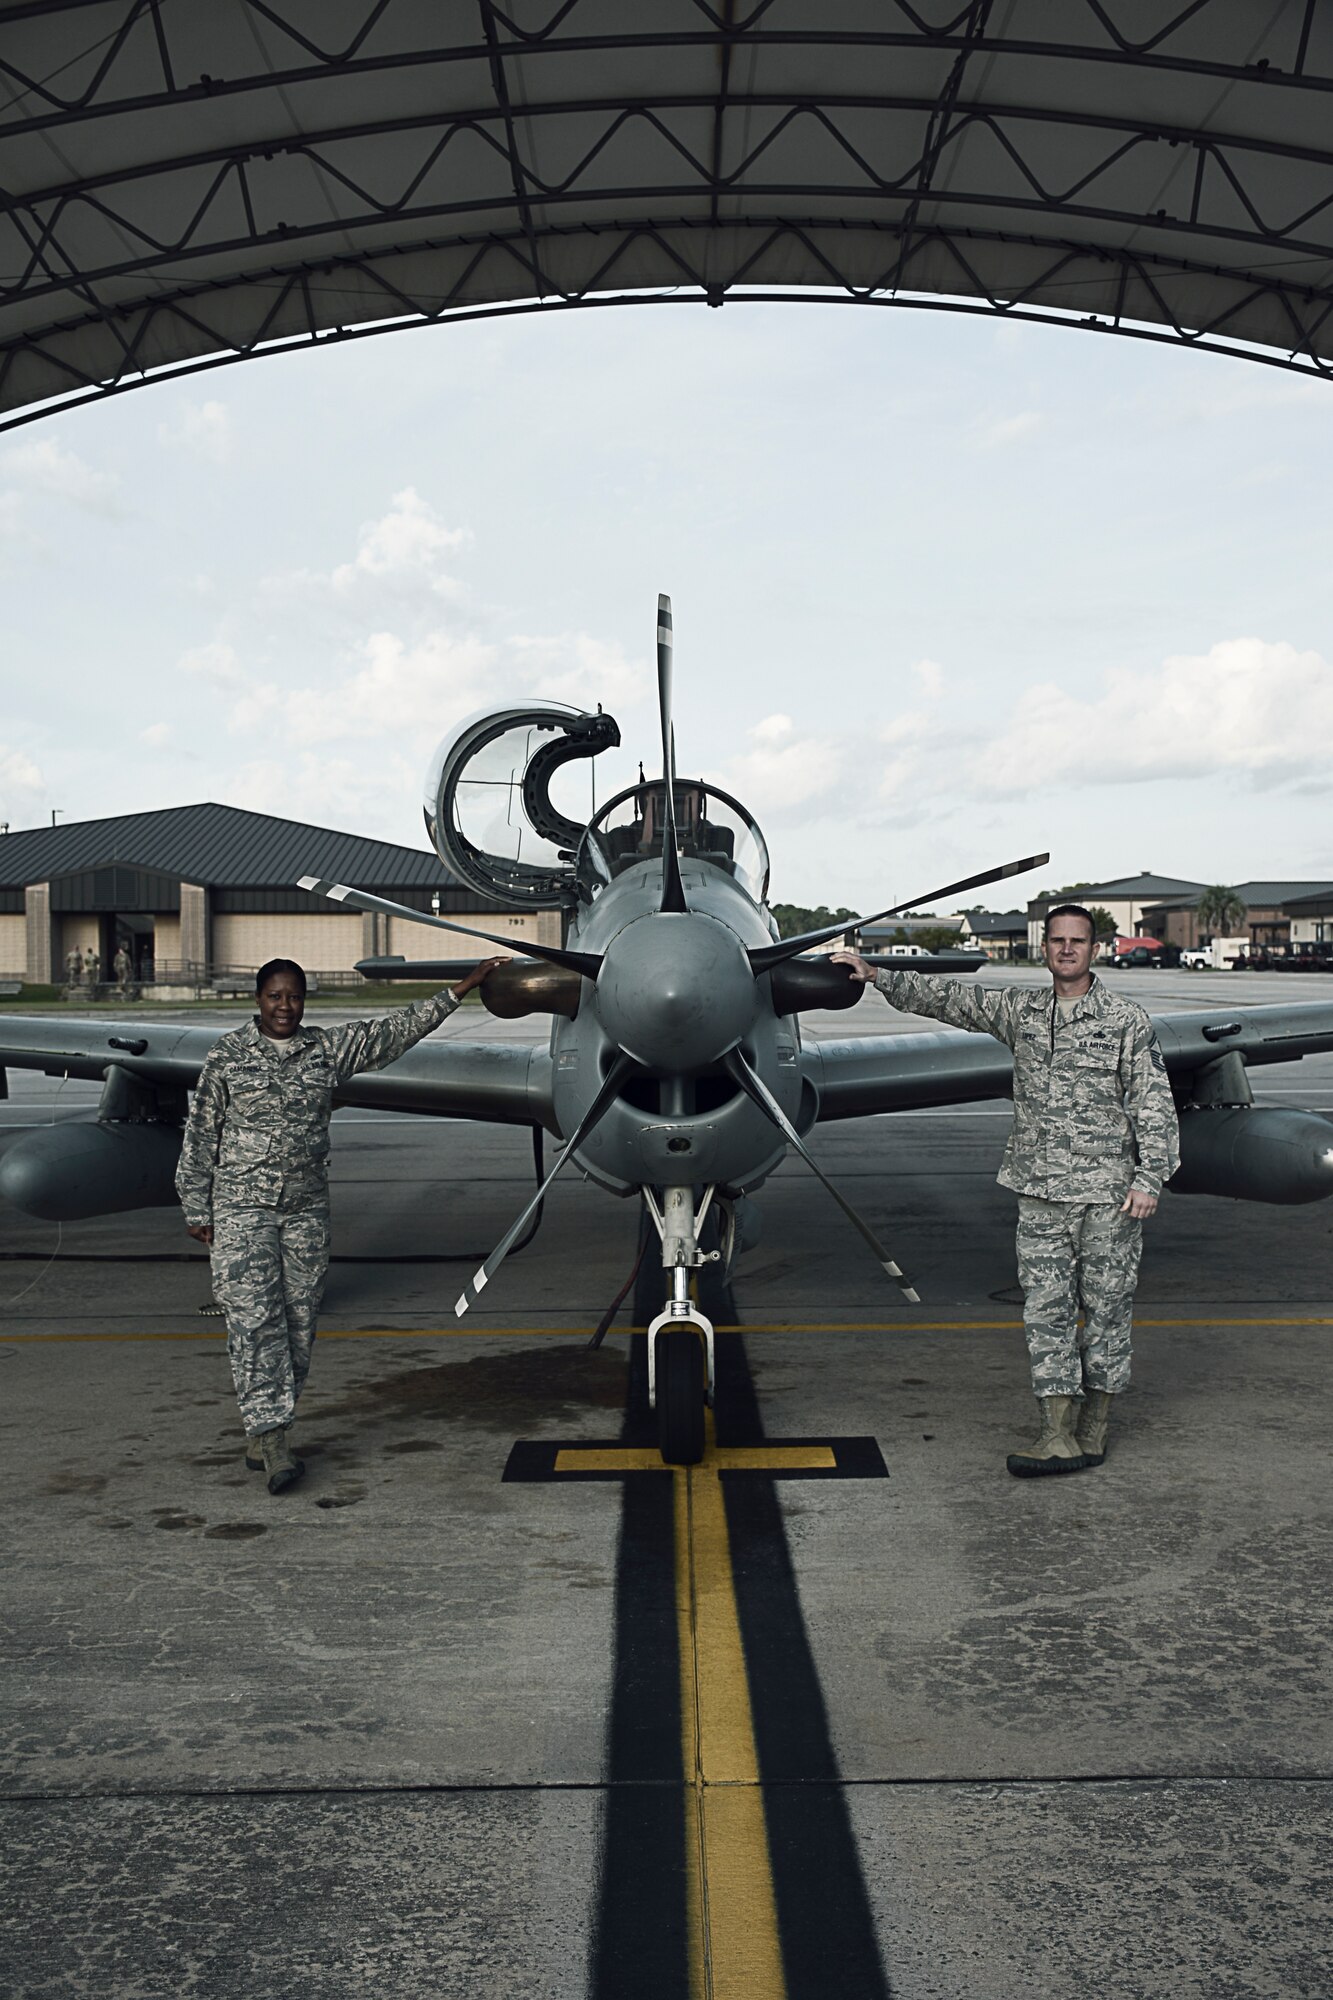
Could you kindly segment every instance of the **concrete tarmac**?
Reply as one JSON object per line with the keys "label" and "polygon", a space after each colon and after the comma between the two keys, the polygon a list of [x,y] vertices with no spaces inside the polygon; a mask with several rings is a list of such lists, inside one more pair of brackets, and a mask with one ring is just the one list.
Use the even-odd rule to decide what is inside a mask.
{"label": "concrete tarmac", "polygon": [[[1013,1199],[994,1185],[1008,1111],[981,1106],[838,1124],[816,1134],[816,1156],[909,1270],[924,1303],[908,1308],[804,1167],[788,1162],[761,1196],[766,1235],[735,1272],[711,1460],[692,1476],[646,1470],[633,1297],[600,1353],[585,1342],[636,1256],[636,1214],[574,1178],[556,1187],[536,1242],[509,1262],[460,1332],[452,1307],[462,1282],[525,1200],[533,1169],[524,1133],[348,1113],[335,1119],[335,1265],[298,1435],[308,1477],[276,1500],[244,1466],[220,1323],[202,1316],[208,1271],[167,1209],[63,1227],[0,1213],[6,1691],[0,1725],[0,1823],[8,1875],[0,1990],[14,1996],[212,1997],[273,1988],[320,1996],[756,1996],[756,2000],[1018,2000],[1090,1986],[1115,2000],[1275,2000],[1333,1992],[1329,1485],[1324,1413],[1333,1306],[1333,1202],[1292,1210],[1169,1196],[1148,1234],[1130,1389],[1104,1467],[1060,1480],[1011,1480],[1003,1455],[1034,1429],[1013,1267]],[[1134,973],[1123,987],[1159,1010],[1323,996],[1317,980]],[[1253,1073],[1259,1099],[1333,1112],[1333,1057]],[[14,1073],[0,1128],[87,1110],[96,1093]],[[914,1030],[873,999],[815,1032]],[[521,1033],[467,1009],[442,1038]]]}

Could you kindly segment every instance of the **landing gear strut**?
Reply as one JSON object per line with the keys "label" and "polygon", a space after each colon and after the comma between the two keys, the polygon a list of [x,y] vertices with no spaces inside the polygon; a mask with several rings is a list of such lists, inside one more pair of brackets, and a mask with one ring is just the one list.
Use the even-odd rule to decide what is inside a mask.
{"label": "landing gear strut", "polygon": [[714,1192],[708,1187],[696,1214],[692,1188],[666,1188],[660,1209],[650,1189],[644,1191],[646,1204],[662,1239],[662,1261],[671,1285],[665,1309],[649,1324],[648,1335],[649,1401],[658,1414],[659,1449],[665,1463],[694,1465],[702,1459],[705,1446],[704,1405],[712,1403],[714,1390],[714,1338],[712,1324],[690,1297],[690,1274],[705,1262],[717,1260],[718,1251],[700,1251],[697,1237]]}

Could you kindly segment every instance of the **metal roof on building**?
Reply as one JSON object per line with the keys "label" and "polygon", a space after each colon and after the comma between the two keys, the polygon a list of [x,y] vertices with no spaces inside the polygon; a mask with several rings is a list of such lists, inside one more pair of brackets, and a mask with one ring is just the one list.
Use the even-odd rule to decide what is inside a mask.
{"label": "metal roof on building", "polygon": [[835,302],[994,313],[1237,353],[1324,376],[1333,373],[1333,7],[1306,0],[1061,1],[912,5],[905,0],[633,0],[537,0],[452,7],[422,0],[49,0],[4,5],[4,198],[0,231],[0,410],[84,400],[170,374],[367,333],[503,312],[656,301],[674,304],[821,296]]}
{"label": "metal roof on building", "polygon": [[209,888],[292,889],[304,873],[361,886],[373,892],[395,889],[458,890],[458,886],[433,853],[210,802],[8,833],[0,837],[0,887],[19,888],[111,862],[130,863]]}
{"label": "metal roof on building", "polygon": [[973,935],[980,937],[999,937],[1027,931],[1027,913],[1021,909],[1002,913],[977,911],[965,913],[964,922]]}
{"label": "metal roof on building", "polygon": [[1208,885],[1194,881],[1163,877],[1146,872],[1137,876],[1088,885],[1068,892],[1043,894],[1028,904],[1029,912],[1038,911],[1052,904],[1067,901],[1087,902],[1095,898],[1106,897],[1116,900],[1144,901],[1185,893],[1202,892]]}
{"label": "metal roof on building", "polygon": [[[1289,898],[1319,894],[1333,888],[1333,883],[1307,879],[1298,881],[1257,880],[1227,885],[1248,908],[1263,908],[1281,905]],[[1205,891],[1202,887],[1187,895],[1153,907],[1163,910],[1195,907]]]}

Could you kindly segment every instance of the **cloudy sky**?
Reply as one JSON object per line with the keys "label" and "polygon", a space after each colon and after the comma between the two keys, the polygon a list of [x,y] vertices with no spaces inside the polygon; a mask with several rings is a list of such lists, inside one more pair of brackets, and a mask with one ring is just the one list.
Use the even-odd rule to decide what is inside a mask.
{"label": "cloudy sky", "polygon": [[6,607],[6,701],[0,715],[0,819],[21,826],[213,799],[420,846],[421,779],[436,741],[475,708],[532,694],[608,707],[625,736],[619,771],[599,774],[599,797],[653,758],[652,658],[657,591],[675,602],[679,766],[718,780],[752,807],[769,837],[777,899],[877,907],[1011,856],[1049,847],[1053,863],[1031,888],[1150,870],[1205,880],[1333,877],[1333,388],[1245,363],[1123,340],[923,312],[738,304],[543,315],[391,335],[169,382],[0,437],[0,544]]}

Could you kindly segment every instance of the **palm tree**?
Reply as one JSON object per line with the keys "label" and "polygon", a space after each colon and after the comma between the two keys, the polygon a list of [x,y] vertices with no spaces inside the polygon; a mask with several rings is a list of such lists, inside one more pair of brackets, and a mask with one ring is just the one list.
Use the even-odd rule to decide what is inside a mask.
{"label": "palm tree", "polygon": [[1215,936],[1233,936],[1245,921],[1247,910],[1244,901],[1233,887],[1217,884],[1206,888],[1198,900],[1196,914],[1200,932],[1208,931]]}

